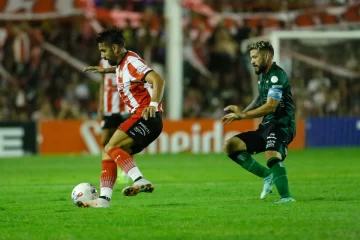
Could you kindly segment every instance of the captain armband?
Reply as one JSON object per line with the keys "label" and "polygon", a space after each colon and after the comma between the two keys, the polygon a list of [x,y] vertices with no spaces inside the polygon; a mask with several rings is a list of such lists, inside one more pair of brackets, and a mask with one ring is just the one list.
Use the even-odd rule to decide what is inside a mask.
{"label": "captain armband", "polygon": [[282,96],[282,90],[275,88],[270,88],[267,95],[268,98],[272,98],[277,100],[280,101]]}

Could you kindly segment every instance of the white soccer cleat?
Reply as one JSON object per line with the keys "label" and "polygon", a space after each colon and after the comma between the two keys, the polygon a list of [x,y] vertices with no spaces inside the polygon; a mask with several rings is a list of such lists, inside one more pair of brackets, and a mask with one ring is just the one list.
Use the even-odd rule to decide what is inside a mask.
{"label": "white soccer cleat", "polygon": [[271,192],[272,194],[272,187],[274,183],[273,180],[273,175],[271,172],[271,174],[263,179],[264,180],[264,184],[263,189],[261,193],[260,198],[262,200],[266,198]]}
{"label": "white soccer cleat", "polygon": [[135,196],[139,193],[141,192],[152,193],[154,190],[154,185],[149,181],[145,179],[141,179],[137,181],[131,186],[129,186],[123,189],[122,191],[123,195],[128,196]]}
{"label": "white soccer cleat", "polygon": [[80,207],[86,208],[90,207],[91,208],[106,208],[110,207],[110,202],[107,200],[103,198],[99,198],[85,202],[81,202],[81,201],[76,202],[76,205]]}
{"label": "white soccer cleat", "polygon": [[282,198],[279,200],[274,203],[281,203],[292,202],[296,202],[296,200],[291,197],[287,197],[289,198]]}

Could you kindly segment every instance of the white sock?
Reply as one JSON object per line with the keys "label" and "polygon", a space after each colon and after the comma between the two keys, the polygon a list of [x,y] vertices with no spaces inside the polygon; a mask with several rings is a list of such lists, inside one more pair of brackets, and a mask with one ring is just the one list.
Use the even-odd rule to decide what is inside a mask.
{"label": "white sock", "polygon": [[104,196],[109,198],[110,199],[111,199],[113,191],[113,189],[106,187],[102,187],[100,191],[100,196]]}
{"label": "white sock", "polygon": [[137,168],[139,167],[134,167],[128,171],[127,175],[134,181],[138,178],[140,177],[144,177],[143,176],[139,169]]}

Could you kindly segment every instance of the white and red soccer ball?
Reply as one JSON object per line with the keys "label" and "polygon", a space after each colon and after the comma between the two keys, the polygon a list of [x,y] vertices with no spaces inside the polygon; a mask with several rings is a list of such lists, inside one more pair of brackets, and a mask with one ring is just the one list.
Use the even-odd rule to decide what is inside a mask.
{"label": "white and red soccer ball", "polygon": [[98,198],[98,193],[96,189],[92,184],[88,183],[80,183],[74,188],[71,195],[72,201],[76,206],[77,204],[77,202],[85,202],[93,200],[97,198]]}

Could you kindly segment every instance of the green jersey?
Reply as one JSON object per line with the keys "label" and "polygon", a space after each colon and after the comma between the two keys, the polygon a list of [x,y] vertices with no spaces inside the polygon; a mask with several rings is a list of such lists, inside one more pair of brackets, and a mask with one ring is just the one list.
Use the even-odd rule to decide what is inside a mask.
{"label": "green jersey", "polygon": [[291,87],[289,79],[285,71],[274,62],[269,70],[266,74],[262,73],[259,77],[258,85],[259,95],[258,106],[262,105],[266,103],[268,97],[274,98],[280,101],[274,113],[271,113],[265,116],[264,116],[263,120],[260,125],[265,125],[269,123],[275,124],[278,123],[282,124],[284,127],[284,131],[292,133],[295,137],[296,130],[296,126],[294,110],[294,106],[292,98]]}

